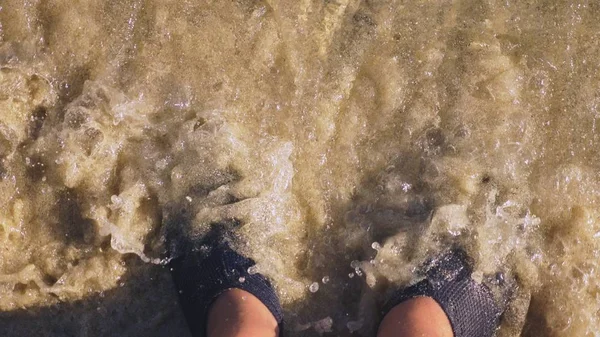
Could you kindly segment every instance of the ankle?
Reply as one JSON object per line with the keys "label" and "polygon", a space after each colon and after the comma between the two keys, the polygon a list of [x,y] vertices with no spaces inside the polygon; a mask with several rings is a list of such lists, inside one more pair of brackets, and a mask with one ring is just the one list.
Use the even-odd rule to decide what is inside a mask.
{"label": "ankle", "polygon": [[207,337],[237,337],[246,336],[269,337],[277,337],[279,333],[278,322],[270,311],[260,300],[250,293],[240,289],[230,289],[219,295],[210,308],[208,317],[207,332]]}
{"label": "ankle", "polygon": [[451,323],[440,305],[430,297],[416,297],[400,303],[393,308],[384,318],[380,325],[378,333],[378,337],[386,337],[399,336],[406,337],[419,336],[442,337],[453,337]]}

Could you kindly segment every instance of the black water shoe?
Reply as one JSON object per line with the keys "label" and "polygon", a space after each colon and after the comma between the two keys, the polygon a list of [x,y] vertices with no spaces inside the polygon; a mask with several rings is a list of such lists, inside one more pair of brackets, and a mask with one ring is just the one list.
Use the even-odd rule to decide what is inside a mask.
{"label": "black water shoe", "polygon": [[[499,325],[499,320],[505,306],[507,291],[499,295],[494,292],[483,282],[477,282],[472,277],[472,270],[466,253],[461,250],[454,250],[428,262],[423,266],[426,279],[395,293],[385,306],[382,315],[386,314],[394,307],[404,301],[421,296],[432,298],[439,304],[449,319],[455,337],[492,337]],[[502,274],[497,274],[494,281],[496,285],[503,286],[504,280]]]}
{"label": "black water shoe", "polygon": [[279,325],[280,336],[282,336],[283,328],[283,314],[279,300],[269,281],[262,275],[253,271],[254,261],[243,256],[234,251],[227,242],[213,243],[213,247],[200,244],[200,248],[190,249],[181,256],[172,260],[169,265],[174,282],[178,291],[180,304],[190,329],[194,337],[206,337],[207,320],[210,307],[219,295],[230,289],[242,289],[257,297],[272,313]]}

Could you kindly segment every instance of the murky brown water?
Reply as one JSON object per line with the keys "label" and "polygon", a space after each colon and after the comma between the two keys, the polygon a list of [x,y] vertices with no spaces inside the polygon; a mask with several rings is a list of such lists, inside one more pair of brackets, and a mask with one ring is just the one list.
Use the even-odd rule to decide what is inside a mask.
{"label": "murky brown water", "polygon": [[372,336],[378,309],[387,292],[415,280],[415,268],[427,257],[456,243],[465,247],[476,261],[476,277],[501,270],[518,281],[517,297],[505,318],[500,336],[597,336],[600,329],[600,177],[600,134],[596,128],[600,98],[600,3],[593,1],[360,1],[356,0],[216,1],[0,0],[0,330],[4,336],[170,336],[186,334],[168,273],[162,266],[164,228],[186,224],[200,237],[210,224],[237,218],[241,226],[235,230],[249,243],[240,249],[257,260],[259,270],[273,278],[283,302],[290,336]]}

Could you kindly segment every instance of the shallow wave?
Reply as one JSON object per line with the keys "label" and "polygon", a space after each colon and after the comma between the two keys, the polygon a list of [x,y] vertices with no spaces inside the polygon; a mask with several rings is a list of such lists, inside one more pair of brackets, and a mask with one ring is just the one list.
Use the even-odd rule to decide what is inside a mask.
{"label": "shallow wave", "polygon": [[594,4],[498,1],[479,2],[325,1],[32,1],[4,0],[0,5],[0,312],[0,331],[9,336],[43,332],[47,335],[168,335],[185,330],[165,265],[165,233],[175,228],[186,237],[201,238],[215,223],[230,223],[240,240],[239,250],[257,260],[256,269],[272,278],[283,303],[291,335],[373,336],[380,306],[390,291],[419,279],[420,263],[440,251],[459,244],[474,258],[476,280],[500,273],[515,282],[514,298],[498,333],[502,336],[592,336],[599,330],[599,287],[598,132],[599,49],[596,43],[600,7]]}

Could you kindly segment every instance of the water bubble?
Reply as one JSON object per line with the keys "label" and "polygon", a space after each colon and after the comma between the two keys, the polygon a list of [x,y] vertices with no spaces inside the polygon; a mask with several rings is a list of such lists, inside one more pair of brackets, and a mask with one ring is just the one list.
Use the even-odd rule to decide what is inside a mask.
{"label": "water bubble", "polygon": [[249,267],[247,271],[249,273],[247,274],[253,275],[258,273],[258,266],[256,265],[252,265],[254,266]]}
{"label": "water bubble", "polygon": [[162,170],[166,169],[168,165],[168,161],[166,159],[162,159],[158,161],[157,161],[155,165],[156,168],[160,170]]}
{"label": "water bubble", "polygon": [[373,248],[371,249],[377,250],[377,251],[381,249],[381,245],[377,242],[373,242],[371,246]]}
{"label": "water bubble", "polygon": [[244,283],[246,279],[245,280],[245,276],[244,278],[243,276],[238,279],[238,280],[240,283]]}
{"label": "water bubble", "polygon": [[112,195],[111,197],[112,207],[117,208],[118,208],[122,205],[123,201],[120,197],[116,195]]}
{"label": "water bubble", "polygon": [[549,267],[550,273],[555,276],[559,275],[561,272],[559,265],[555,263],[552,263]]}
{"label": "water bubble", "polygon": [[325,284],[327,284],[330,280],[329,276],[324,276],[322,279],[322,283]]}
{"label": "water bubble", "polygon": [[351,262],[351,267],[354,268],[355,274],[359,276],[362,276],[362,272],[360,268],[361,266],[361,262],[356,260],[355,260]]}
{"label": "water bubble", "polygon": [[313,282],[309,287],[309,291],[312,293],[314,293],[318,291],[319,289],[319,284],[317,282]]}
{"label": "water bubble", "polygon": [[496,275],[496,279],[497,283],[501,285],[504,284],[505,278],[505,276],[503,272],[498,272]]}
{"label": "water bubble", "polygon": [[349,278],[353,278],[355,276],[354,273],[349,273],[348,276]]}
{"label": "water bubble", "polygon": [[408,192],[412,187],[412,185],[408,183],[405,182],[401,184],[401,187],[404,192]]}

